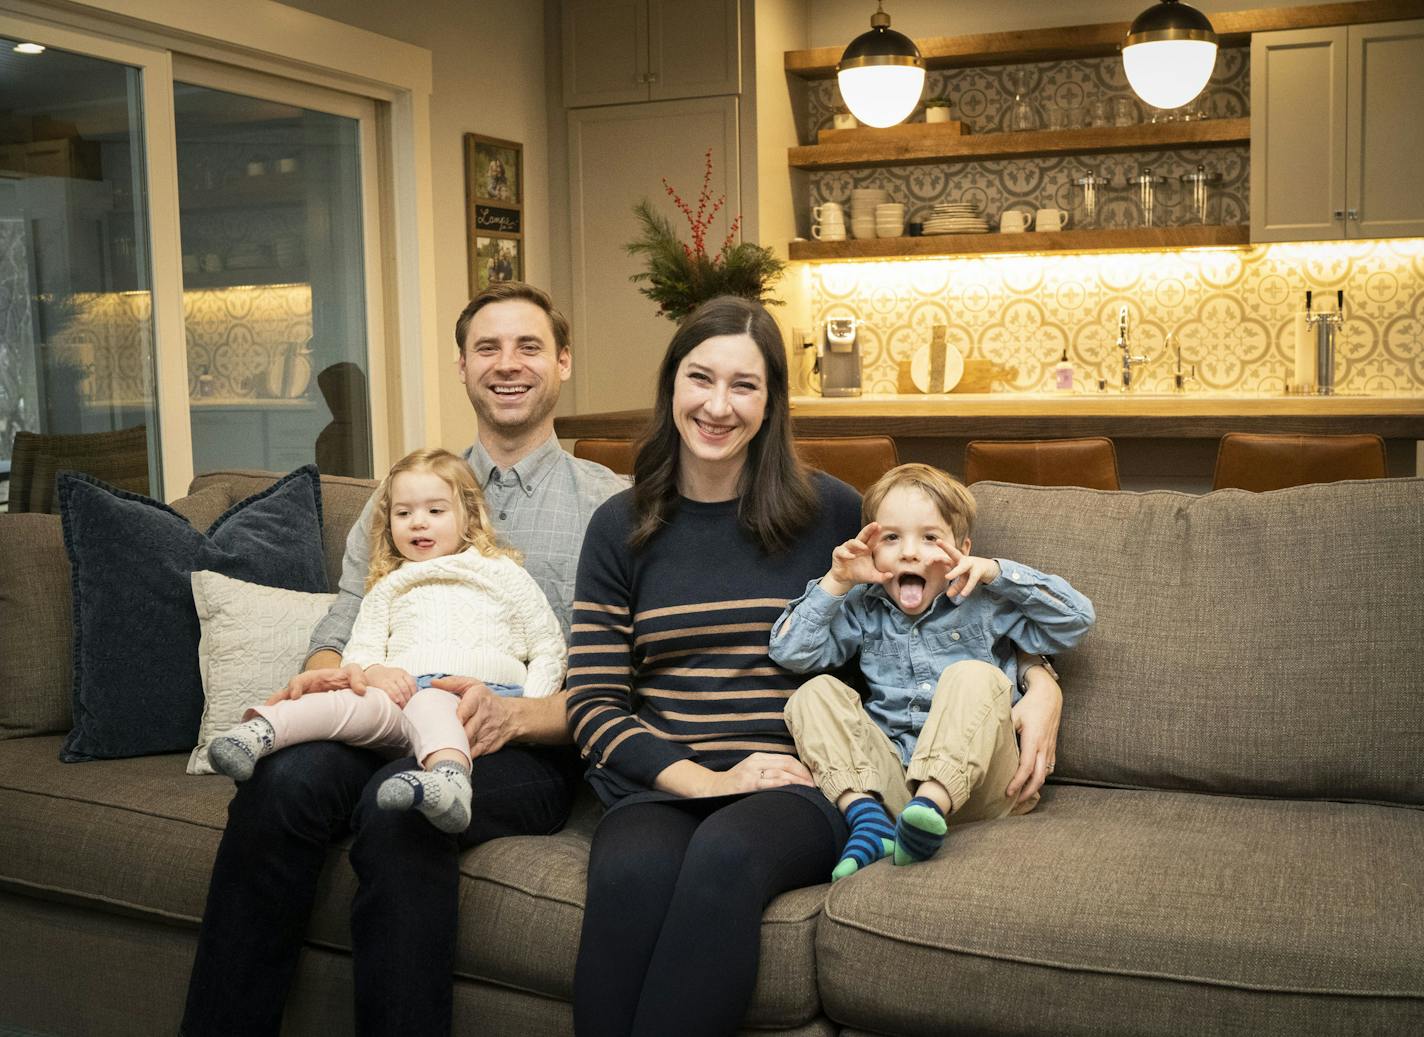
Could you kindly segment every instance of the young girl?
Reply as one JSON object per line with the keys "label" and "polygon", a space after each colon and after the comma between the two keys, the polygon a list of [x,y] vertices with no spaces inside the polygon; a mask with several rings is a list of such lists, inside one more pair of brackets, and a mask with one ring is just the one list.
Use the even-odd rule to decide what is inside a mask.
{"label": "young girl", "polygon": [[561,689],[567,652],[559,625],[542,591],[518,562],[517,552],[497,546],[481,493],[466,462],[446,450],[419,450],[398,461],[378,488],[372,519],[372,553],[365,595],[341,663],[361,665],[369,688],[364,695],[352,691],[343,669],[328,670],[330,691],[248,709],[244,722],[213,741],[208,756],[215,769],[239,781],[249,778],[258,759],[294,743],[331,739],[362,748],[411,750],[422,768],[393,775],[378,790],[378,804],[385,809],[418,809],[440,830],[457,834],[468,826],[471,814],[469,743],[457,714],[458,696],[430,685],[445,674],[477,677],[498,694],[544,697]]}

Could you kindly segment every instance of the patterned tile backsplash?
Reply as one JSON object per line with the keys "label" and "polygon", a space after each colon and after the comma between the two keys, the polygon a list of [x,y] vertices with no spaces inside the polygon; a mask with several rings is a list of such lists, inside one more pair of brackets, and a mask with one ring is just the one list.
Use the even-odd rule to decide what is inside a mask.
{"label": "patterned tile backsplash", "polygon": [[[1163,392],[1172,386],[1174,357],[1165,356],[1165,335],[1175,331],[1198,391],[1279,392],[1293,379],[1294,313],[1303,308],[1304,292],[1346,293],[1346,323],[1338,346],[1336,387],[1343,391],[1424,393],[1424,238],[1344,243],[1259,245],[1244,249],[1081,255],[1033,254],[803,265],[814,324],[842,314],[860,317],[865,392],[896,393],[900,365],[931,340],[933,325],[946,324],[948,340],[968,359],[990,360],[1002,368],[995,391],[1045,391],[1065,347],[1082,381],[1118,377],[1120,362],[1115,346],[1119,307],[1129,306],[1133,351],[1151,357],[1140,387]],[[847,201],[852,187],[880,186],[908,205],[907,220],[922,220],[935,201],[973,201],[995,223],[1002,209],[1053,206],[1073,211],[1073,179],[1095,170],[1113,181],[1099,216],[1100,227],[1140,226],[1141,209],[1125,181],[1145,165],[1170,178],[1159,201],[1171,210],[1170,224],[1185,217],[1177,177],[1201,164],[1219,174],[1220,223],[1249,223],[1249,150],[1244,146],[1096,156],[1075,156],[812,172],[809,202]],[[1018,86],[1045,126],[1051,110],[1064,107],[1081,126],[1093,101],[1124,100],[1139,119],[1151,117],[1134,98],[1116,57],[930,72],[924,97],[951,99],[954,116],[975,134],[1005,131]],[[1223,49],[1200,103],[1211,119],[1249,115],[1249,55],[1244,49]],[[812,142],[840,102],[834,79],[809,83],[803,141]]]}
{"label": "patterned tile backsplash", "polygon": [[[279,285],[190,290],[183,292],[190,396],[197,396],[199,375],[212,375],[212,396],[225,399],[257,398],[266,394],[268,370],[282,359],[284,348],[305,345],[312,336],[311,287],[306,284]],[[81,293],[73,297],[74,317],[52,345],[71,356],[73,362],[90,370],[84,385],[85,398],[94,402],[130,402],[151,398],[153,392],[149,368],[150,295],[139,292]]]}
{"label": "patterned tile backsplash", "polygon": [[1194,365],[1197,391],[1281,391],[1293,379],[1294,313],[1302,309],[1307,288],[1334,298],[1337,289],[1344,289],[1346,319],[1337,350],[1337,390],[1409,394],[1424,391],[1424,238],[1333,244],[1273,244],[1244,249],[1081,255],[1014,255],[916,260],[806,264],[812,319],[818,328],[829,318],[847,314],[864,320],[860,335],[866,392],[895,393],[900,363],[930,341],[934,324],[947,325],[947,340],[966,358],[987,359],[1009,370],[994,386],[995,391],[1045,391],[1065,347],[1081,378],[1114,377],[1121,364],[1115,346],[1119,307],[1130,309],[1133,351],[1151,357],[1141,388],[1153,392],[1170,390],[1175,359],[1165,355],[1165,335],[1176,331],[1185,365]]}

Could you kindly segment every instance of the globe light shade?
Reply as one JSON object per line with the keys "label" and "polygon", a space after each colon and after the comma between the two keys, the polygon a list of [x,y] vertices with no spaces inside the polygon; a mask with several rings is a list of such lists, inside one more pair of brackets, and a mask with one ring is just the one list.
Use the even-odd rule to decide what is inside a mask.
{"label": "globe light shade", "polygon": [[1124,72],[1135,93],[1146,103],[1161,109],[1179,108],[1194,99],[1206,85],[1214,68],[1218,39],[1205,15],[1179,0],[1162,0],[1135,18],[1123,47]]}
{"label": "globe light shade", "polygon": [[922,94],[925,72],[924,68],[911,66],[880,65],[843,69],[838,74],[838,85],[845,104],[860,123],[871,127],[888,127],[900,123],[914,111]]}
{"label": "globe light shade", "polygon": [[890,17],[880,8],[871,18],[871,30],[857,37],[847,46],[837,66],[838,83],[843,101],[860,123],[875,127],[887,127],[903,121],[917,106],[923,89],[925,70],[919,50],[912,40],[890,28]]}

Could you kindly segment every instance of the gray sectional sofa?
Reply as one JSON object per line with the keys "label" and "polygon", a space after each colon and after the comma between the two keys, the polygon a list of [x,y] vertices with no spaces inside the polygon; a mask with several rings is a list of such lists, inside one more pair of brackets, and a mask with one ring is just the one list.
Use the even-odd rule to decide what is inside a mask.
{"label": "gray sectional sofa", "polygon": [[[1424,479],[1306,487],[1259,495],[1229,490],[1201,497],[980,484],[977,548],[1063,574],[1095,601],[1099,622],[1082,649],[1058,661],[1066,693],[1056,775],[1034,814],[955,830],[938,859],[909,869],[880,864],[846,882],[786,894],[767,909],[760,980],[746,1027],[778,1034],[1424,1033],[1424,559]],[[183,754],[69,765],[56,758],[68,717],[69,588],[57,518],[0,514],[0,1027],[41,1033],[149,1035],[176,1031],[211,864],[232,786],[223,778],[186,776]],[[497,841],[465,854],[455,1004],[457,1033],[566,1033],[586,857],[597,810],[586,796],[560,835]],[[287,1019],[290,1033],[350,1030],[347,912],[354,882],[343,848],[333,849]],[[201,477],[179,508],[200,528],[267,481],[249,472]],[[328,570],[334,575],[343,538],[371,484],[323,479]]]}

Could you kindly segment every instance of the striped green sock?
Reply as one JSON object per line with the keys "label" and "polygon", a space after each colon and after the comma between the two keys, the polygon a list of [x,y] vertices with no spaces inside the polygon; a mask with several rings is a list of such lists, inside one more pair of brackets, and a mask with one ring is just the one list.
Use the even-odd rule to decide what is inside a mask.
{"label": "striped green sock", "polygon": [[894,857],[895,865],[904,865],[924,861],[935,855],[943,844],[947,826],[944,816],[936,804],[927,798],[915,796],[902,812],[895,828]]}
{"label": "striped green sock", "polygon": [[846,877],[893,852],[895,831],[892,819],[882,804],[873,798],[865,798],[854,801],[845,813],[850,827],[850,835],[841,857],[832,873],[832,882]]}

